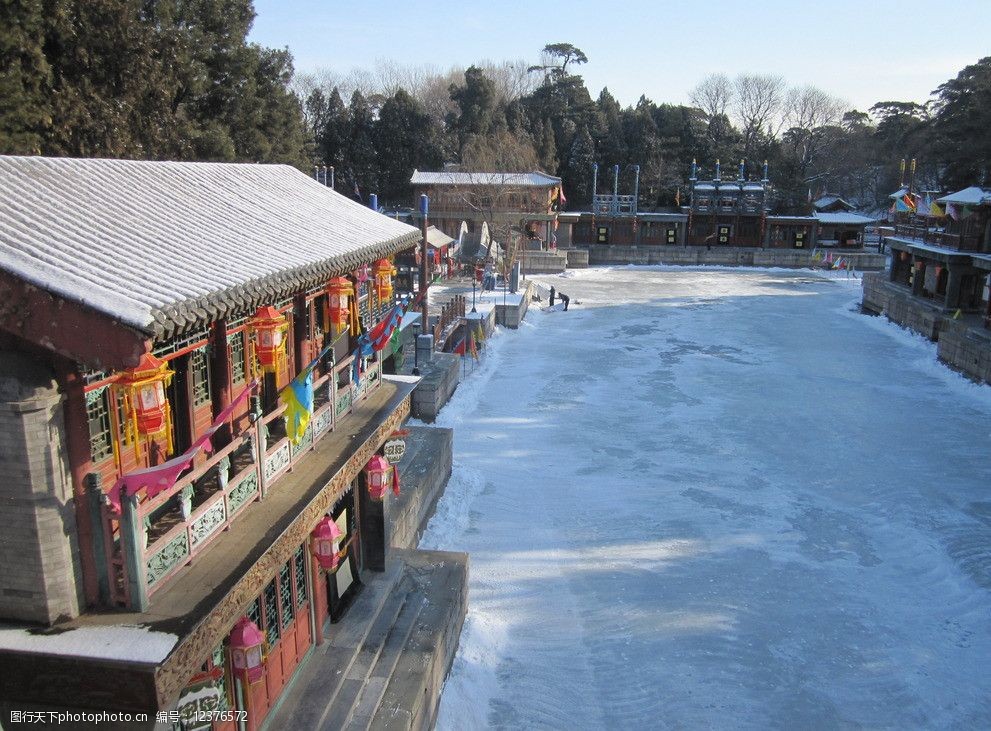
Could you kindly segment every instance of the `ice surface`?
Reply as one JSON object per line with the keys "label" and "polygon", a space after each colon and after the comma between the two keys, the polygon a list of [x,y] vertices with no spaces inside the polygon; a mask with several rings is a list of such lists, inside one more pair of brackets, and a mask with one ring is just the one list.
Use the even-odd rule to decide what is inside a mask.
{"label": "ice surface", "polygon": [[882,320],[858,314],[859,280],[818,278],[810,272],[619,267],[540,278],[572,296],[570,312],[531,310],[521,330],[487,340],[483,363],[440,414],[438,426],[455,426],[454,472],[421,546],[471,553],[469,612],[455,662],[442,697],[439,728],[986,728],[991,726],[991,470],[991,389],[970,383],[937,363],[933,345]]}

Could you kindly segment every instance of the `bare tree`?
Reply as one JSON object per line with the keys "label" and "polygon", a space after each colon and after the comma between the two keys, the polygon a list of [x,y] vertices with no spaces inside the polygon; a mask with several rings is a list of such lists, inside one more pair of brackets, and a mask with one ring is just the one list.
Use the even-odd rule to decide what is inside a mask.
{"label": "bare tree", "polygon": [[499,102],[505,104],[516,100],[529,94],[537,88],[537,80],[529,71],[529,67],[526,61],[522,60],[495,62],[487,60],[475,65],[483,69],[484,73],[494,82]]}
{"label": "bare tree", "polygon": [[743,133],[745,158],[753,159],[757,144],[762,135],[774,137],[780,129],[781,121],[781,113],[785,97],[785,83],[780,76],[765,74],[740,74],[733,80],[734,98],[733,110]]}
{"label": "bare tree", "polygon": [[448,115],[457,111],[457,105],[450,96],[450,86],[463,83],[464,75],[464,69],[453,67],[447,71],[439,72],[424,79],[422,83],[417,89],[410,92],[413,97],[419,101],[426,111],[437,124],[442,127]]}
{"label": "bare tree", "polygon": [[789,89],[784,102],[784,122],[787,129],[785,140],[791,150],[796,170],[802,179],[807,179],[817,166],[819,155],[828,129],[837,127],[842,120],[845,112],[849,110],[849,104],[812,85],[806,85]]}
{"label": "bare tree", "polygon": [[512,265],[523,234],[522,225],[528,211],[538,212],[539,202],[529,203],[531,187],[524,184],[519,174],[537,170],[538,160],[536,152],[528,140],[521,139],[504,129],[499,129],[488,135],[473,137],[467,141],[462,152],[459,181],[453,187],[457,198],[476,219],[485,222],[493,240],[502,245],[506,251],[503,265],[507,272]]}
{"label": "bare tree", "polygon": [[691,91],[689,97],[692,103],[703,111],[709,119],[726,114],[734,98],[734,85],[726,74],[718,74],[711,74],[698,83]]}
{"label": "bare tree", "polygon": [[844,115],[851,107],[848,103],[812,85],[789,88],[784,101],[784,120],[787,127],[811,130],[827,126],[839,125]]}

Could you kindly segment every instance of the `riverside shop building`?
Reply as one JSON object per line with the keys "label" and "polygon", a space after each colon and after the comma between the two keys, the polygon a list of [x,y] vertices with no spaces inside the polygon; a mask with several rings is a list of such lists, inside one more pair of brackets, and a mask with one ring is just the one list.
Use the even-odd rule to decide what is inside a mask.
{"label": "riverside shop building", "polygon": [[[412,382],[383,376],[379,353],[355,358],[356,333],[371,330],[394,306],[389,258],[419,242],[418,230],[356,204],[288,166],[0,157],[0,432],[5,458],[0,465],[0,510],[6,527],[0,545],[0,707],[142,712],[171,712],[188,724],[197,709],[227,709],[240,714],[212,727],[258,729],[313,646],[322,642],[325,620],[343,620],[365,572],[383,570],[383,487],[391,475],[378,454],[408,414]],[[293,429],[294,410],[279,393],[315,360],[311,417]]]}

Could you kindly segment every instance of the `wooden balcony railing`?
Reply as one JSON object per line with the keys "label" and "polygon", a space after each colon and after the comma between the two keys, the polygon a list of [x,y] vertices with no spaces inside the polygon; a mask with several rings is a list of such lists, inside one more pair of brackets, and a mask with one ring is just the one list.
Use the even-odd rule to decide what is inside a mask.
{"label": "wooden balcony railing", "polygon": [[439,318],[433,329],[434,341],[436,347],[440,348],[453,325],[459,322],[464,317],[466,310],[466,299],[463,295],[458,295],[442,306]]}
{"label": "wooden balcony railing", "polygon": [[348,418],[356,403],[380,385],[382,373],[381,360],[371,364],[357,387],[349,378],[353,355],[335,365],[331,371],[314,381],[314,411],[300,444],[295,444],[287,437],[283,405],[254,419],[252,425],[204,462],[181,477],[173,487],[149,499],[128,495],[121,500],[118,565],[108,567],[109,576],[120,575],[123,563],[124,598],[132,609],[142,611],[147,608],[149,598],[164,585],[256,501],[263,500],[281,478],[292,470],[320,440]]}
{"label": "wooden balcony railing", "polygon": [[895,224],[890,234],[882,229],[882,233],[899,237],[917,240],[922,243],[940,246],[960,251],[980,251],[981,237],[977,234],[968,234],[950,233],[940,228],[932,228],[924,226],[905,224]]}

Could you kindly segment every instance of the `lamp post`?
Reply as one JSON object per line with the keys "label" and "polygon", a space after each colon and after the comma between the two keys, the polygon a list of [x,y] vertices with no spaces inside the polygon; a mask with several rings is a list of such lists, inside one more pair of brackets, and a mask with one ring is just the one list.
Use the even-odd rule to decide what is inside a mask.
{"label": "lamp post", "polygon": [[471,313],[476,313],[476,276],[474,270],[472,272],[472,284],[473,288],[472,293],[472,304]]}
{"label": "lamp post", "polygon": [[422,329],[422,322],[418,321],[412,324],[414,339],[414,367],[411,374],[419,377],[420,373],[418,366],[418,338]]}

